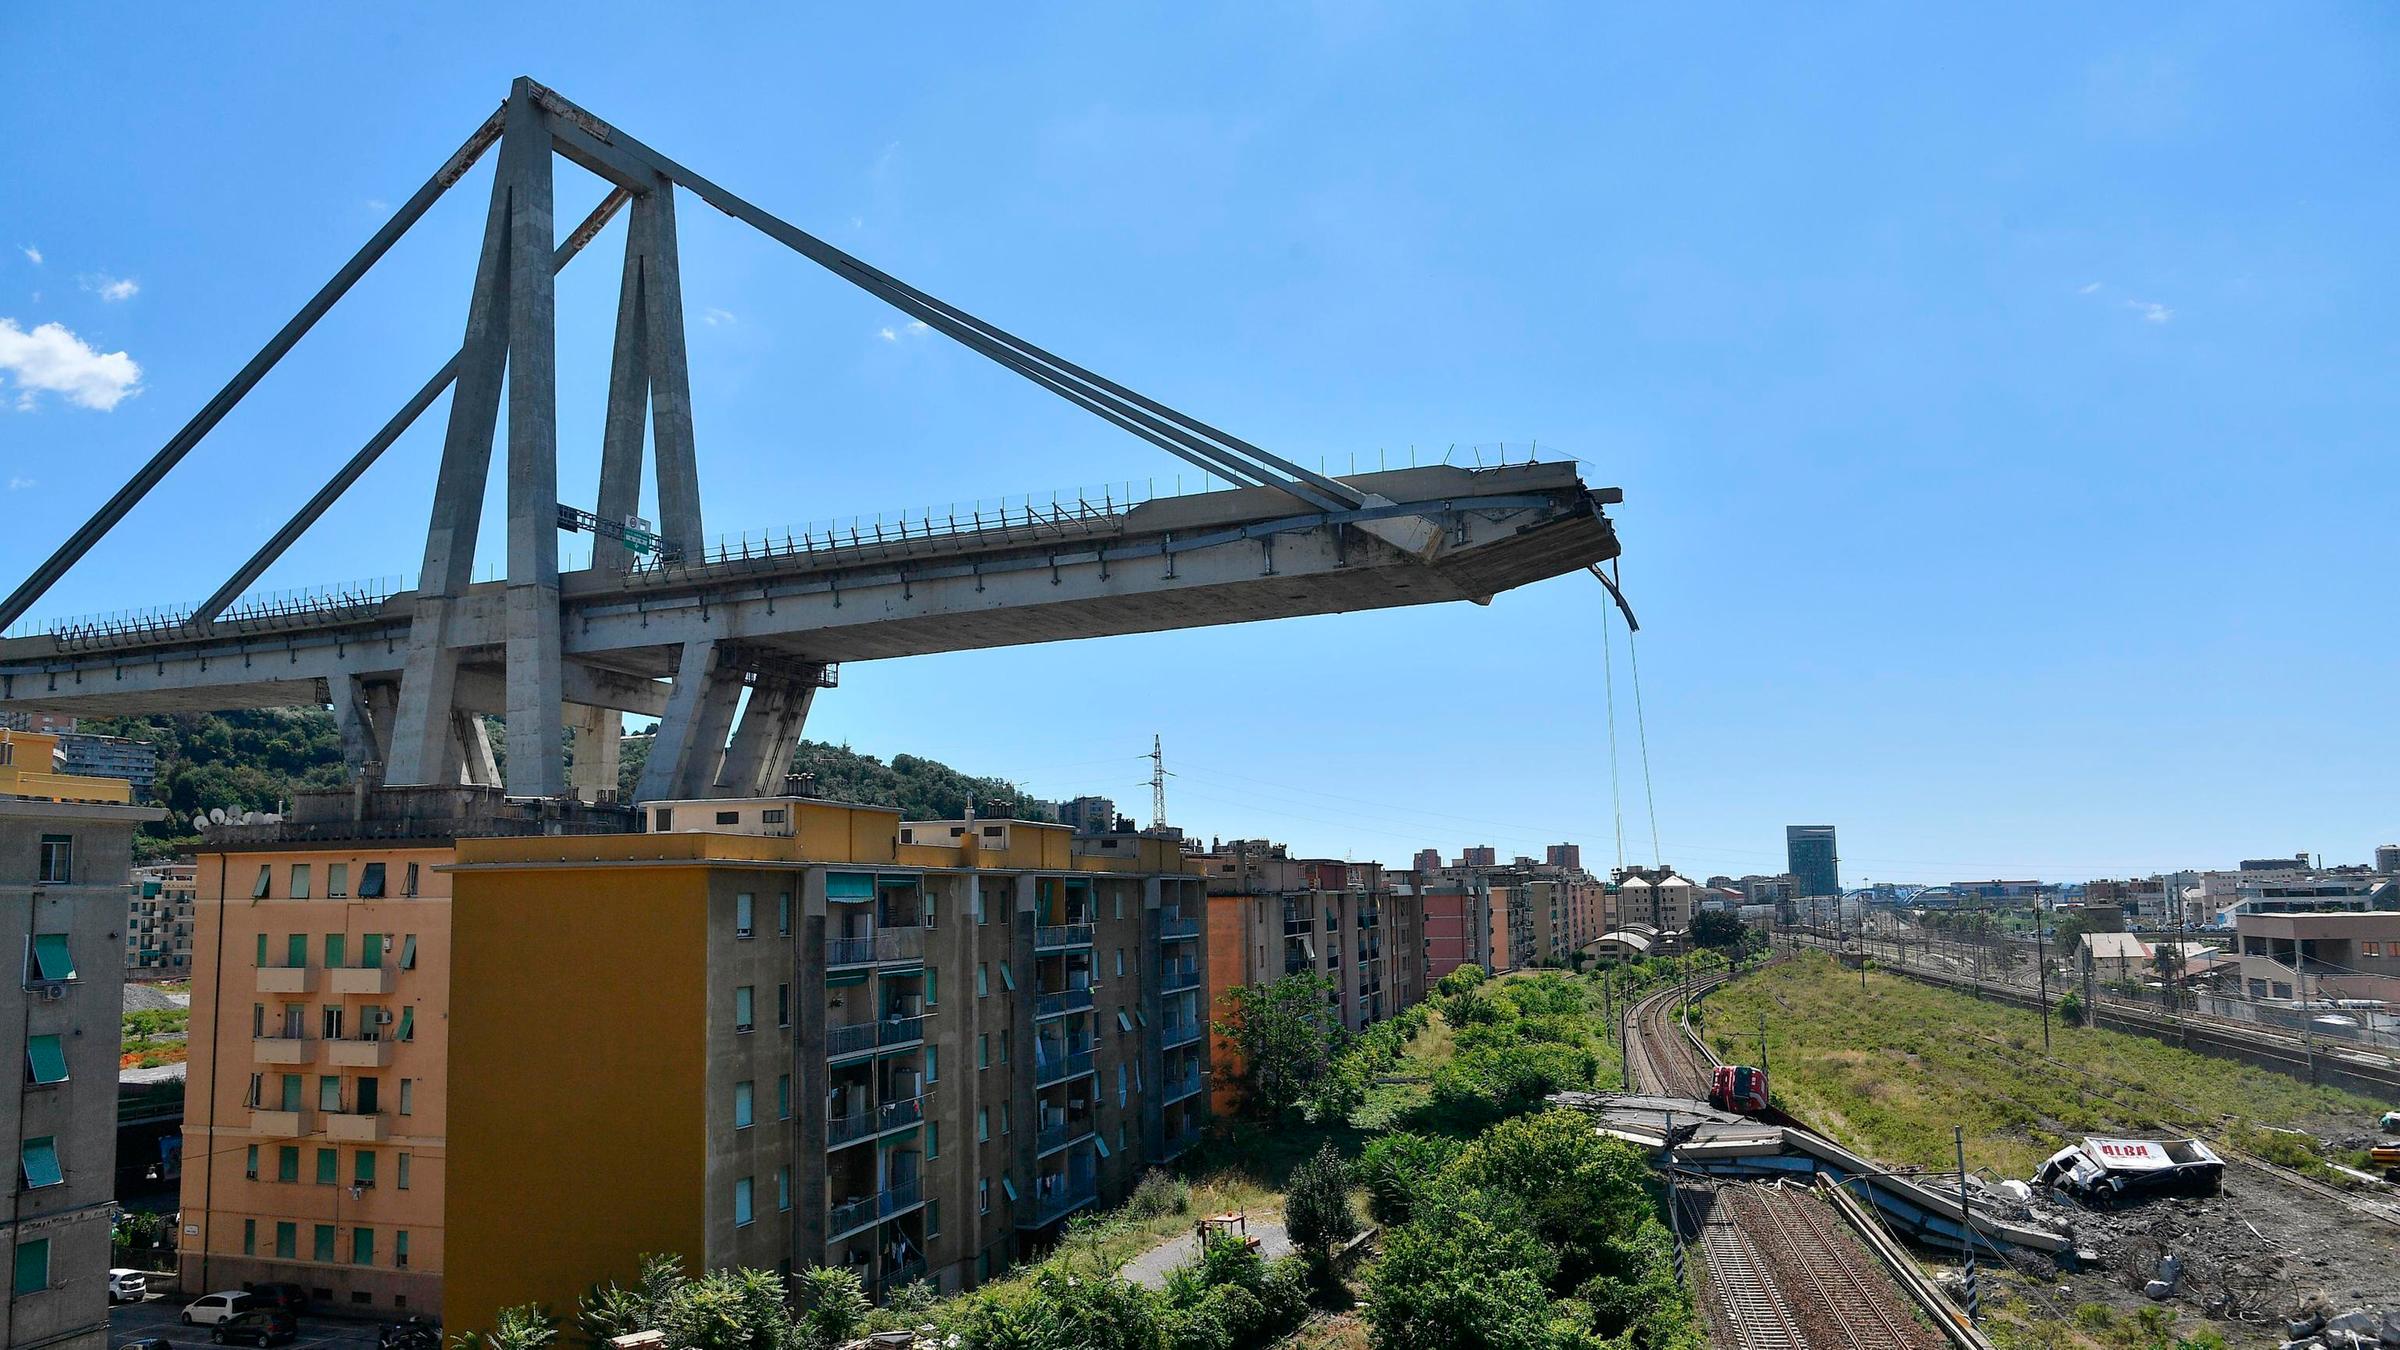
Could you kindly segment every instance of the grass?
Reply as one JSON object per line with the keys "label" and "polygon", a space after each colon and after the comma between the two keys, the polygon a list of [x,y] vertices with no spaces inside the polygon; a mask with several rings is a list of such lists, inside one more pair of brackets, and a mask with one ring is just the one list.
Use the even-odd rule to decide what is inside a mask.
{"label": "grass", "polygon": [[[2262,1128],[2351,1133],[2370,1127],[2379,1106],[2362,1097],[2144,1038],[2053,1023],[2051,1053],[2044,1056],[2039,1014],[1873,971],[1862,996],[1858,975],[1813,952],[1731,983],[1709,997],[1703,1035],[1728,1060],[1757,1061],[1759,1017],[1767,1016],[1767,1059],[1777,1103],[1805,1121],[1886,1162],[1945,1169],[1953,1165],[1952,1126],[1964,1126],[1968,1164],[2009,1177],[2026,1177],[2044,1157],[2085,1134],[2183,1132],[2253,1142]],[[2313,1142],[2283,1135],[2278,1160],[2312,1162]]]}

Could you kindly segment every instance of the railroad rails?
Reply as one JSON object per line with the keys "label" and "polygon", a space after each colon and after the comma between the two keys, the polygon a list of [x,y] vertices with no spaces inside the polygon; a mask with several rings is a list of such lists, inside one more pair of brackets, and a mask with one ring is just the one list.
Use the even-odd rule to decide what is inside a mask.
{"label": "railroad rails", "polygon": [[[1847,1347],[1851,1350],[1935,1350],[1946,1342],[1918,1320],[1908,1299],[1859,1241],[1827,1219],[1823,1202],[1803,1190],[1776,1183],[1676,1181],[1674,1185],[1677,1219],[1702,1253],[1706,1272],[1704,1298],[1716,1343],[1737,1350],[1781,1350],[1785,1347]],[[1712,989],[1726,977],[1718,975],[1654,994],[1632,1007],[1625,1037],[1630,1090],[1705,1101],[1715,1064],[1681,1028],[1680,1000]]]}

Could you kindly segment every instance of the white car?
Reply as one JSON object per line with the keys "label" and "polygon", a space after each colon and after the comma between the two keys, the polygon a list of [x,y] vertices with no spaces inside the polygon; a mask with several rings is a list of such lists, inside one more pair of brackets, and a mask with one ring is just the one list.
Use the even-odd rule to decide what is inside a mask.
{"label": "white car", "polygon": [[147,1295],[145,1273],[127,1268],[112,1268],[109,1272],[109,1295],[111,1302],[139,1302]]}
{"label": "white car", "polygon": [[180,1314],[183,1325],[213,1325],[227,1320],[240,1313],[260,1305],[260,1301],[253,1294],[243,1291],[230,1291],[208,1294],[187,1305]]}

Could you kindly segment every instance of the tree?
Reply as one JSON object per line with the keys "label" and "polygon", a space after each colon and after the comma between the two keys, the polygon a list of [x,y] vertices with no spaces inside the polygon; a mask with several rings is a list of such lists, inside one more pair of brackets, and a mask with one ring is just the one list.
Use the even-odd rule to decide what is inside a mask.
{"label": "tree", "polygon": [[1244,1112],[1270,1120],[1290,1114],[1309,1096],[1319,1079],[1328,1073],[1348,1040],[1347,1032],[1328,1012],[1333,983],[1318,972],[1293,973],[1267,985],[1235,985],[1225,995],[1228,1013],[1213,1029],[1233,1042],[1241,1064],[1238,1073]]}
{"label": "tree", "polygon": [[801,1310],[800,1323],[813,1346],[837,1346],[854,1338],[873,1311],[873,1304],[865,1294],[855,1271],[816,1267],[795,1273],[793,1281]]}
{"label": "tree", "polygon": [[1323,1270],[1330,1258],[1332,1248],[1357,1234],[1358,1222],[1349,1205],[1350,1173],[1341,1156],[1328,1144],[1294,1170],[1287,1183],[1284,1213],[1285,1230],[1297,1249],[1308,1255],[1317,1268]]}
{"label": "tree", "polygon": [[2057,1012],[2062,1021],[2069,1025],[2080,1026],[2084,1024],[2086,1012],[2082,1001],[2076,993],[2069,992],[2059,1002]]}
{"label": "tree", "polygon": [[1463,1184],[1501,1191],[1516,1200],[1540,1237],[1560,1253],[1562,1276],[1572,1282],[1594,1273],[1624,1274],[1631,1261],[1616,1243],[1637,1233],[1653,1210],[1647,1162],[1630,1146],[1595,1133],[1587,1117],[1573,1111],[1553,1110],[1503,1121],[1476,1139],[1452,1165],[1451,1175]]}
{"label": "tree", "polygon": [[1382,1135],[1367,1145],[1351,1172],[1366,1191],[1369,1214],[1377,1223],[1389,1226],[1410,1222],[1419,1206],[1426,1188],[1437,1180],[1463,1146],[1452,1138],[1400,1131]]}
{"label": "tree", "polygon": [[1391,1232],[1384,1241],[1384,1254],[1369,1276],[1368,1318],[1374,1350],[1526,1350],[1550,1345],[1548,1283],[1556,1264],[1513,1203],[1496,1193],[1469,1190],[1444,1193],[1436,1210]]}
{"label": "tree", "polygon": [[471,1331],[459,1334],[455,1340],[461,1350],[544,1350],[558,1339],[558,1322],[537,1303],[501,1309],[490,1331]]}
{"label": "tree", "polygon": [[1716,949],[1737,951],[1747,943],[1750,930],[1732,910],[1703,910],[1692,917],[1690,929],[1692,940],[1699,946]]}

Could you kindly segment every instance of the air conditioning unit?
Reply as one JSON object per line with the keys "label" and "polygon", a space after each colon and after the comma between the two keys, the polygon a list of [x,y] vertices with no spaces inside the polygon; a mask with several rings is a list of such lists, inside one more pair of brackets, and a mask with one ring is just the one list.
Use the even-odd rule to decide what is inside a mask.
{"label": "air conditioning unit", "polygon": [[43,985],[43,994],[45,999],[51,1001],[61,1000],[66,996],[67,986],[63,981],[49,981]]}
{"label": "air conditioning unit", "polygon": [[376,1009],[371,1020],[377,1025],[388,1024],[394,1021],[394,1015],[387,1009]]}

